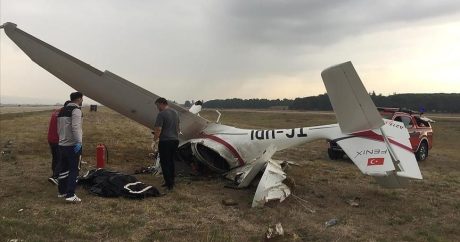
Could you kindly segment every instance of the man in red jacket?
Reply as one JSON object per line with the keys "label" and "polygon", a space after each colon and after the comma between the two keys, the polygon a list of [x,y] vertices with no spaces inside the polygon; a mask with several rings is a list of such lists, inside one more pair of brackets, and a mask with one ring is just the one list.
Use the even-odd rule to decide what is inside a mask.
{"label": "man in red jacket", "polygon": [[[61,108],[53,111],[53,112],[50,119],[48,133],[48,142],[51,150],[52,158],[52,176],[48,178],[49,182],[55,185],[58,185],[58,181],[57,179],[58,175],[56,169],[56,165],[58,164],[59,154],[58,148],[59,138],[57,130],[57,117],[59,113],[62,108]],[[66,101],[64,105],[64,108],[69,102],[71,101]]]}

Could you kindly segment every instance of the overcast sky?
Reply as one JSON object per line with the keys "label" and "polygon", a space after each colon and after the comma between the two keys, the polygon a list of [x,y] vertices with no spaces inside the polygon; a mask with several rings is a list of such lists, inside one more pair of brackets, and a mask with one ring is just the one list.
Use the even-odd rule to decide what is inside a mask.
{"label": "overcast sky", "polygon": [[[292,1],[270,0],[169,1],[125,0],[0,0],[0,22],[15,22],[19,28],[101,70],[108,70],[154,93],[182,103],[186,100],[235,98],[291,98],[315,95],[326,92],[319,73],[325,68],[349,60],[353,62],[368,91],[385,94],[408,93],[460,93],[460,0],[396,0],[390,1],[342,0],[304,0]],[[33,62],[1,31],[1,66],[0,101],[4,103],[19,97],[28,102],[61,102],[67,98],[72,89]]]}

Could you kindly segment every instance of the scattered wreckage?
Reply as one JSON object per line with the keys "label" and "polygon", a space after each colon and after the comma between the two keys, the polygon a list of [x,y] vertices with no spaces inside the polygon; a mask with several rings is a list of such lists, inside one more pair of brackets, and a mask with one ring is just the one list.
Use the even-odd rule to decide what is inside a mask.
{"label": "scattered wreckage", "polygon": [[[401,125],[389,125],[389,121],[381,118],[353,66],[350,61],[326,69],[321,74],[339,124],[287,129],[272,129],[264,130],[242,129],[210,121],[200,116],[201,105],[195,105],[189,110],[171,102],[170,107],[179,113],[181,127],[179,154],[184,160],[197,162],[233,181],[236,187],[241,188],[247,187],[259,172],[263,172],[252,203],[253,207],[261,206],[268,201],[276,199],[282,201],[291,194],[290,188],[282,182],[287,176],[280,166],[280,161],[272,159],[273,154],[278,151],[319,139],[327,139],[338,143],[363,173],[374,177],[380,185],[387,187],[400,187],[406,184],[409,179],[423,179],[412,150],[407,130],[401,122],[390,121]],[[94,100],[141,124],[152,129],[158,112],[154,103],[158,96],[108,71],[101,71],[50,45],[21,30],[13,23],[5,23],[2,27],[9,38],[35,62],[65,83]],[[359,150],[368,149],[388,150],[388,152],[377,154],[363,154],[359,156],[350,156]]]}

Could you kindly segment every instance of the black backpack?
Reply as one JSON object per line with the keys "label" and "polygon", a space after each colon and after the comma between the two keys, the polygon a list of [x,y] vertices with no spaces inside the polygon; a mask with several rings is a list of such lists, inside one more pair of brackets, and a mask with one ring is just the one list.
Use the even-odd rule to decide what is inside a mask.
{"label": "black backpack", "polygon": [[117,197],[121,196],[129,198],[138,199],[142,199],[146,197],[157,197],[161,195],[159,191],[155,187],[147,185],[139,181],[133,176],[127,175],[117,172],[109,171],[102,169],[96,169],[90,171],[84,176],[79,179],[79,184],[81,184],[92,193],[99,196],[106,197]]}

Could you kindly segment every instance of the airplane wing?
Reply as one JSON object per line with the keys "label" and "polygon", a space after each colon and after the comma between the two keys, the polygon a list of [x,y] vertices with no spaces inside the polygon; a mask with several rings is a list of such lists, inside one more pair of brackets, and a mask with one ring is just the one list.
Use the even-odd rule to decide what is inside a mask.
{"label": "airplane wing", "polygon": [[[148,91],[108,71],[103,72],[52,46],[19,29],[16,24],[7,22],[3,26],[5,32],[10,39],[30,57],[33,61],[58,78],[76,90],[81,92],[86,96],[108,107],[149,128],[153,128],[158,111],[154,102],[159,96]],[[185,140],[197,137],[200,132],[208,125],[209,121],[188,111],[175,103],[170,102],[169,106],[179,113],[181,130],[182,134],[180,139]]]}

